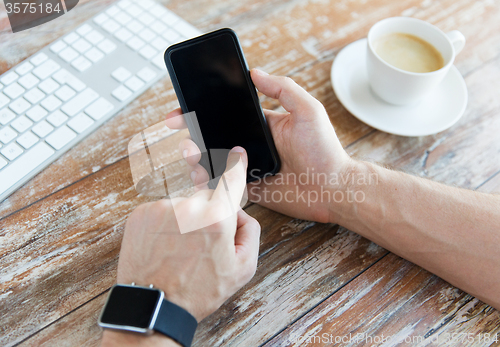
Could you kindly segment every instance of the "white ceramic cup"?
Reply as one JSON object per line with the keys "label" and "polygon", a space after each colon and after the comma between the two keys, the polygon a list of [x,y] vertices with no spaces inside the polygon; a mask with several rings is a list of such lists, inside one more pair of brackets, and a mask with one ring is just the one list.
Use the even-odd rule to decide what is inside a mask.
{"label": "white ceramic cup", "polygon": [[[461,51],[465,44],[465,36],[457,30],[445,33],[435,26],[418,19],[406,17],[392,17],[377,22],[370,30],[368,35],[367,66],[369,81],[373,92],[386,102],[397,105],[408,105],[417,103],[443,80],[453,63],[456,55]],[[424,73],[419,73],[406,71],[393,66],[386,62],[377,55],[374,49],[374,42],[381,37],[391,33],[404,33],[416,36],[426,41],[435,47],[442,55],[445,64],[440,70]]]}

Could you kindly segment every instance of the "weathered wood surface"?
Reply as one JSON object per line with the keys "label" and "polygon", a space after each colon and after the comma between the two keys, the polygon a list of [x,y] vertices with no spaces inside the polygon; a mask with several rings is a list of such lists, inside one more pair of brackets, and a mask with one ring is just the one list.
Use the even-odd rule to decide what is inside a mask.
{"label": "weathered wood surface", "polygon": [[[235,0],[207,2],[174,0],[166,5],[205,31],[225,26],[233,27],[239,33],[250,67],[258,66],[271,73],[289,75],[324,103],[341,141],[354,156],[382,163],[415,174],[466,188],[500,192],[500,102],[497,96],[500,85],[500,4],[493,1],[373,1],[366,3],[354,1],[288,1],[266,0],[243,2]],[[95,322],[107,291],[115,279],[116,262],[125,218],[135,206],[149,199],[136,195],[128,167],[127,143],[138,131],[159,122],[177,103],[169,81],[164,79],[0,205],[0,291],[0,345],[24,341],[24,345],[97,345],[101,333]],[[458,332],[480,333],[498,331],[500,318],[497,312],[414,265],[402,260],[351,232],[333,225],[321,225],[291,219],[253,204],[246,210],[261,222],[263,229],[259,267],[255,278],[217,312],[202,323],[196,337],[196,346],[225,346],[288,345],[292,334],[326,331],[335,335],[361,331],[397,335],[426,333],[440,327],[434,335]],[[335,54],[348,43],[365,36],[371,25],[383,17],[405,15],[427,20],[445,30],[460,29],[468,39],[466,47],[457,59],[456,65],[465,77],[469,92],[469,105],[464,116],[456,126],[437,135],[420,138],[404,138],[375,131],[354,118],[340,105],[331,88],[329,73]],[[5,11],[0,16],[0,71],[5,71],[90,17],[113,1],[83,1],[65,17],[13,37],[6,32]],[[264,106],[270,108],[279,106],[273,101],[263,98]]]}

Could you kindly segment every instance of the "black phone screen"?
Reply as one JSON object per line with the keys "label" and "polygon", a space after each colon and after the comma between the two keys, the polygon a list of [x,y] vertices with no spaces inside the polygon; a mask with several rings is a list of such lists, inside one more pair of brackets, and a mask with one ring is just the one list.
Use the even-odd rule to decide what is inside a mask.
{"label": "black phone screen", "polygon": [[[249,161],[247,178],[248,182],[276,169],[277,163],[265,133],[267,125],[261,110],[257,103],[256,92],[252,93],[253,84],[249,84],[247,68],[243,56],[235,39],[231,33],[223,32],[214,36],[210,36],[204,40],[187,45],[171,52],[170,58],[178,85],[187,108],[184,112],[195,112],[205,146],[208,152],[213,149],[230,149],[237,145],[246,149]],[[223,174],[224,167],[212,165],[214,178]]]}

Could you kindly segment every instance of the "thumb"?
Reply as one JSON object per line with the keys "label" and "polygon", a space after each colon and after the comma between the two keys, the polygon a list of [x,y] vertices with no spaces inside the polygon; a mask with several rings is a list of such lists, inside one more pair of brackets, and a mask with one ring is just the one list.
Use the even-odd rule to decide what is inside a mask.
{"label": "thumb", "polygon": [[302,117],[315,117],[316,112],[320,109],[323,110],[323,105],[289,77],[277,76],[270,75],[258,69],[252,69],[251,72],[252,81],[260,92],[267,96],[278,100],[285,110],[289,112],[293,115],[299,115]]}
{"label": "thumb", "polygon": [[248,215],[245,211],[241,210],[238,212],[237,229],[235,236],[235,245],[236,257],[241,268],[240,271],[246,282],[254,275],[258,261],[261,227],[257,220]]}

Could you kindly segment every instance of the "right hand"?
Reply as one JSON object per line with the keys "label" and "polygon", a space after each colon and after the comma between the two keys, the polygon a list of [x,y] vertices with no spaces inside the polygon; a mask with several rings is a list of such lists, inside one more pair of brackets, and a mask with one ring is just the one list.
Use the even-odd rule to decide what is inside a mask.
{"label": "right hand", "polygon": [[[331,177],[339,178],[352,167],[353,161],[343,149],[326,112],[322,104],[289,78],[270,75],[254,68],[251,72],[252,80],[259,91],[265,95],[278,100],[287,113],[283,113],[270,110],[264,110],[281,162],[281,169],[277,175],[248,184],[249,200],[290,216],[297,218],[322,222],[332,222],[331,213],[331,204],[327,201],[321,201],[321,191],[328,191],[331,197],[333,191],[343,188],[332,182]],[[187,154],[188,163],[196,173],[194,185],[207,181],[208,174],[198,163],[200,151],[192,140],[186,139],[181,146],[182,151]],[[174,128],[182,128],[186,125],[179,118],[181,111],[177,109],[167,115],[167,126]],[[318,185],[318,178],[322,179]]]}

